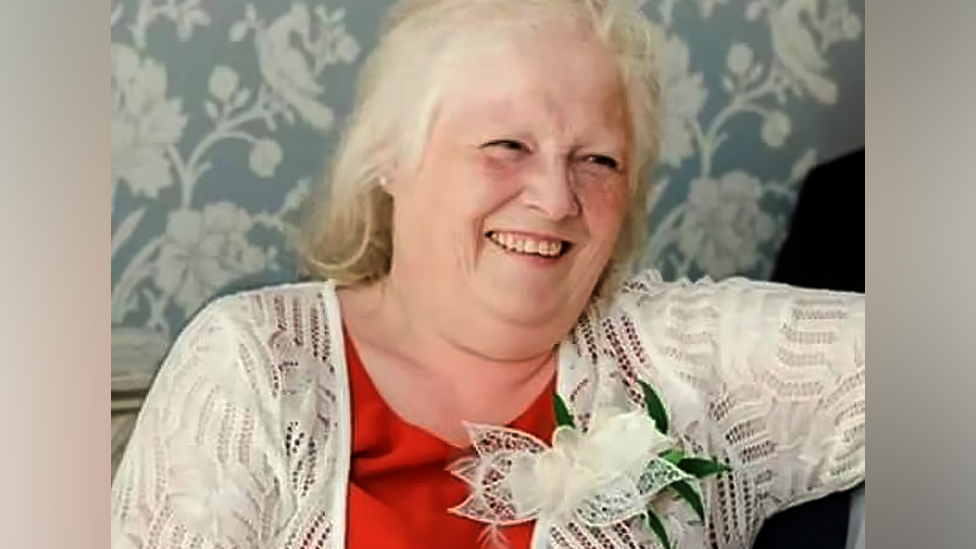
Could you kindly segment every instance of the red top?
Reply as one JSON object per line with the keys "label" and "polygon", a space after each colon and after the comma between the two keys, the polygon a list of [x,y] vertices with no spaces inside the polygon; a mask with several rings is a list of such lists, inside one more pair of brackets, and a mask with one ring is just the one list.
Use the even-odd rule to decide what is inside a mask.
{"label": "red top", "polygon": [[[471,453],[472,449],[457,447],[402,419],[384,402],[365,369],[348,335],[345,344],[349,371],[352,414],[352,456],[349,486],[347,549],[474,549],[483,547],[479,541],[487,525],[448,513],[448,509],[461,503],[468,495],[468,486],[445,470],[455,460]],[[548,441],[555,426],[550,386],[510,426]],[[512,549],[526,549],[530,547],[533,523],[529,522],[501,530]]]}

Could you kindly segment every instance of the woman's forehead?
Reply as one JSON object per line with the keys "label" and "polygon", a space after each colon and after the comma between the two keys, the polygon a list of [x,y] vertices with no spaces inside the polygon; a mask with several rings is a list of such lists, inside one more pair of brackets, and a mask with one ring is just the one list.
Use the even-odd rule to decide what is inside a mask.
{"label": "woman's forehead", "polygon": [[527,75],[527,83],[485,78],[483,87],[472,86],[466,90],[456,89],[442,97],[436,124],[446,131],[479,134],[497,132],[507,133],[516,132],[534,133],[540,131],[576,140],[584,137],[605,142],[625,141],[629,132],[626,126],[626,112],[624,96],[619,89],[612,86],[591,86],[592,90],[562,86],[532,86],[539,76]]}
{"label": "woman's forehead", "polygon": [[446,78],[439,110],[447,116],[500,121],[546,113],[576,114],[580,118],[589,114],[604,120],[609,114],[615,118],[623,107],[624,95],[616,66],[600,43],[556,36],[508,43],[460,57],[445,66]]}
{"label": "woman's forehead", "polygon": [[507,84],[498,78],[514,79],[523,84],[539,83],[555,79],[576,79],[584,73],[592,80],[611,80],[616,73],[617,68],[613,57],[604,43],[592,33],[559,26],[545,27],[534,34],[514,33],[500,35],[494,40],[485,40],[485,36],[466,45],[462,37],[455,53],[448,53],[444,58],[443,70],[457,73],[461,80],[482,85],[488,82],[495,84]]}

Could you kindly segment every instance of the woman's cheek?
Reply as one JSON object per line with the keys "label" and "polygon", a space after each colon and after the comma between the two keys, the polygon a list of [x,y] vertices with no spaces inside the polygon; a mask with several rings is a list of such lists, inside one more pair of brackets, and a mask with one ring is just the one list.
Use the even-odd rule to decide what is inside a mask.
{"label": "woman's cheek", "polygon": [[609,225],[619,224],[623,217],[629,198],[629,193],[625,181],[605,181],[600,183],[583,185],[580,191],[583,209],[590,218],[591,224],[596,222]]}

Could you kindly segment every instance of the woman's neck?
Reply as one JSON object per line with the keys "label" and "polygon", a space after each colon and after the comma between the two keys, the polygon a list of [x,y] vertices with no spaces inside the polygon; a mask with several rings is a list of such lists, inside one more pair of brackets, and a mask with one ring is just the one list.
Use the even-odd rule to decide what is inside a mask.
{"label": "woman's neck", "polygon": [[384,280],[370,286],[346,290],[343,305],[346,319],[358,318],[369,333],[353,334],[390,354],[440,376],[449,377],[459,375],[469,382],[477,378],[506,378],[516,381],[531,377],[553,357],[556,343],[539,341],[524,327],[496,320],[480,318],[464,323],[464,337],[455,337],[458,331],[456,323],[414,305],[409,289],[401,288],[391,281]]}
{"label": "woman's neck", "polygon": [[[449,336],[451,330],[439,330],[436,320],[416,313],[409,296],[392,284],[379,283],[366,287],[340,289],[339,296],[346,328],[356,345],[364,366],[387,403],[408,421],[426,428],[455,443],[463,434],[462,421],[501,424],[511,421],[530,405],[552,379],[556,365],[554,346],[538,346],[536,351],[514,358],[499,359],[460,344]],[[488,331],[498,344],[506,343],[504,326]],[[524,329],[512,326],[511,339],[525,338]],[[424,395],[436,395],[432,402],[418,402]]]}

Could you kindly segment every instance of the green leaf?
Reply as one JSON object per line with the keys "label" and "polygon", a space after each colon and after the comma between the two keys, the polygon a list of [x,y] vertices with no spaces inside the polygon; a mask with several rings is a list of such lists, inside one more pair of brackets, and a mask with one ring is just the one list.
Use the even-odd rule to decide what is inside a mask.
{"label": "green leaf", "polygon": [[668,486],[677,493],[681,498],[685,500],[703,522],[705,521],[705,511],[703,501],[701,496],[696,488],[686,481],[677,481]]}
{"label": "green leaf", "polygon": [[686,457],[677,464],[680,469],[686,473],[700,479],[712,475],[716,475],[725,472],[731,471],[730,467],[720,462],[702,458]]}
{"label": "green leaf", "polygon": [[670,549],[671,545],[663,522],[653,511],[647,510],[647,523],[650,529],[654,532],[661,544],[666,549]]}
{"label": "green leaf", "polygon": [[638,382],[643,391],[646,410],[651,418],[655,423],[658,430],[662,433],[667,434],[669,430],[669,420],[667,411],[663,401],[651,385],[646,382],[639,380]]}
{"label": "green leaf", "polygon": [[557,426],[567,426],[571,428],[575,428],[573,417],[568,408],[566,403],[559,394],[555,394],[554,399],[555,417]]}
{"label": "green leaf", "polygon": [[669,450],[662,453],[660,457],[666,461],[675,465],[677,465],[681,460],[685,458],[685,454],[678,450]]}

